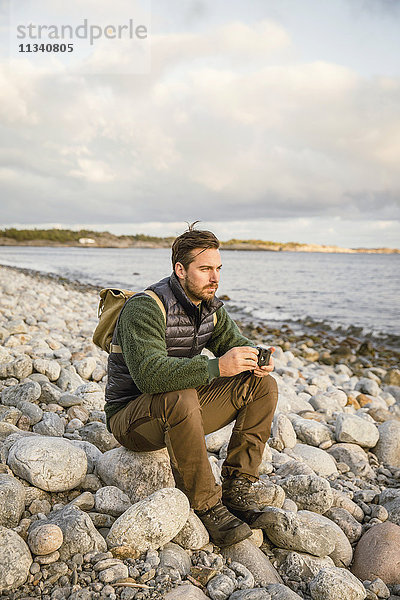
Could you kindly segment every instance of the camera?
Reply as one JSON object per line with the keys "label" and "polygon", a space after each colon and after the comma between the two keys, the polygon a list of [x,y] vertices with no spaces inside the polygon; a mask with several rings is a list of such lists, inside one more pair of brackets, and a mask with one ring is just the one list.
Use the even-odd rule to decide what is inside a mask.
{"label": "camera", "polygon": [[269,347],[268,349],[260,347],[257,346],[258,354],[258,360],[257,362],[259,367],[264,366],[268,366],[269,364],[270,359],[271,355],[271,350]]}

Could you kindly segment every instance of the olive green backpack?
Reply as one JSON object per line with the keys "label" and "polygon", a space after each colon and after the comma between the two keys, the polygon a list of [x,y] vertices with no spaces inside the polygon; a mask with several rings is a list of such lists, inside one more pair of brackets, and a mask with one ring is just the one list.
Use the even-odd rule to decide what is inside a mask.
{"label": "olive green backpack", "polygon": [[144,293],[153,298],[157,303],[166,321],[166,313],[165,308],[161,300],[153,290],[146,290],[143,292],[135,292],[128,290],[111,288],[101,289],[98,311],[99,322],[93,334],[93,342],[100,348],[108,353],[122,353],[121,347],[112,343],[112,339],[119,315],[126,301],[131,297],[138,293]]}

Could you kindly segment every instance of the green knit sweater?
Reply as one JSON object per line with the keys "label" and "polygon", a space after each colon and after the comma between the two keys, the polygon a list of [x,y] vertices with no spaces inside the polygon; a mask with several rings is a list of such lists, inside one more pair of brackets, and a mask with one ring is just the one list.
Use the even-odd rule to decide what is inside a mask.
{"label": "green knit sweater", "polygon": [[[211,359],[203,355],[197,355],[191,358],[177,357],[171,357],[167,355],[165,336],[165,321],[160,309],[155,300],[148,296],[139,296],[127,304],[120,317],[117,334],[117,342],[121,346],[125,362],[132,377],[138,388],[144,393],[154,394],[181,389],[194,388],[207,383],[220,375],[219,371],[218,358],[224,354],[233,347],[242,346],[255,346],[252,342],[242,335],[237,326],[228,314],[223,306],[217,310],[217,321],[212,335],[206,346],[217,358]],[[125,403],[106,403],[105,408],[107,420],[125,405]]]}

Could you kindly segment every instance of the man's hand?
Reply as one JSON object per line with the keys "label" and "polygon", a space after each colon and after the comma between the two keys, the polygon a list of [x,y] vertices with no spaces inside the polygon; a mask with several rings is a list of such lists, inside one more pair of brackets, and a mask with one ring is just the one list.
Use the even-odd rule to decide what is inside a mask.
{"label": "man's hand", "polygon": [[[257,364],[257,367],[253,370],[255,376],[260,377],[264,377],[274,370],[274,361],[272,355],[272,354],[271,355],[268,366],[264,366],[260,367]],[[275,351],[275,347],[271,347],[271,354]]]}
{"label": "man's hand", "polygon": [[[234,376],[242,372],[249,370],[254,370],[256,373],[258,352],[256,348],[245,346],[234,347],[219,358],[219,366],[220,376],[225,377]],[[271,367],[263,367],[263,369],[269,368]]]}

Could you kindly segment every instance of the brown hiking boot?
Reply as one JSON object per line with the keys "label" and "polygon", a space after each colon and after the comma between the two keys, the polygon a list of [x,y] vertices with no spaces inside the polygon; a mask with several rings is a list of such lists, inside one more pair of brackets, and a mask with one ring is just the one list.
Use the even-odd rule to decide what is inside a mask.
{"label": "brown hiking boot", "polygon": [[262,528],[266,523],[266,513],[261,511],[255,499],[255,493],[250,480],[245,477],[232,477],[224,481],[222,485],[222,502],[233,514],[250,525],[252,529]]}
{"label": "brown hiking boot", "polygon": [[218,503],[211,508],[205,511],[196,511],[196,513],[203,523],[208,531],[212,542],[219,547],[223,547],[232,545],[244,540],[251,536],[251,530],[248,525],[230,513],[220,500]]}

